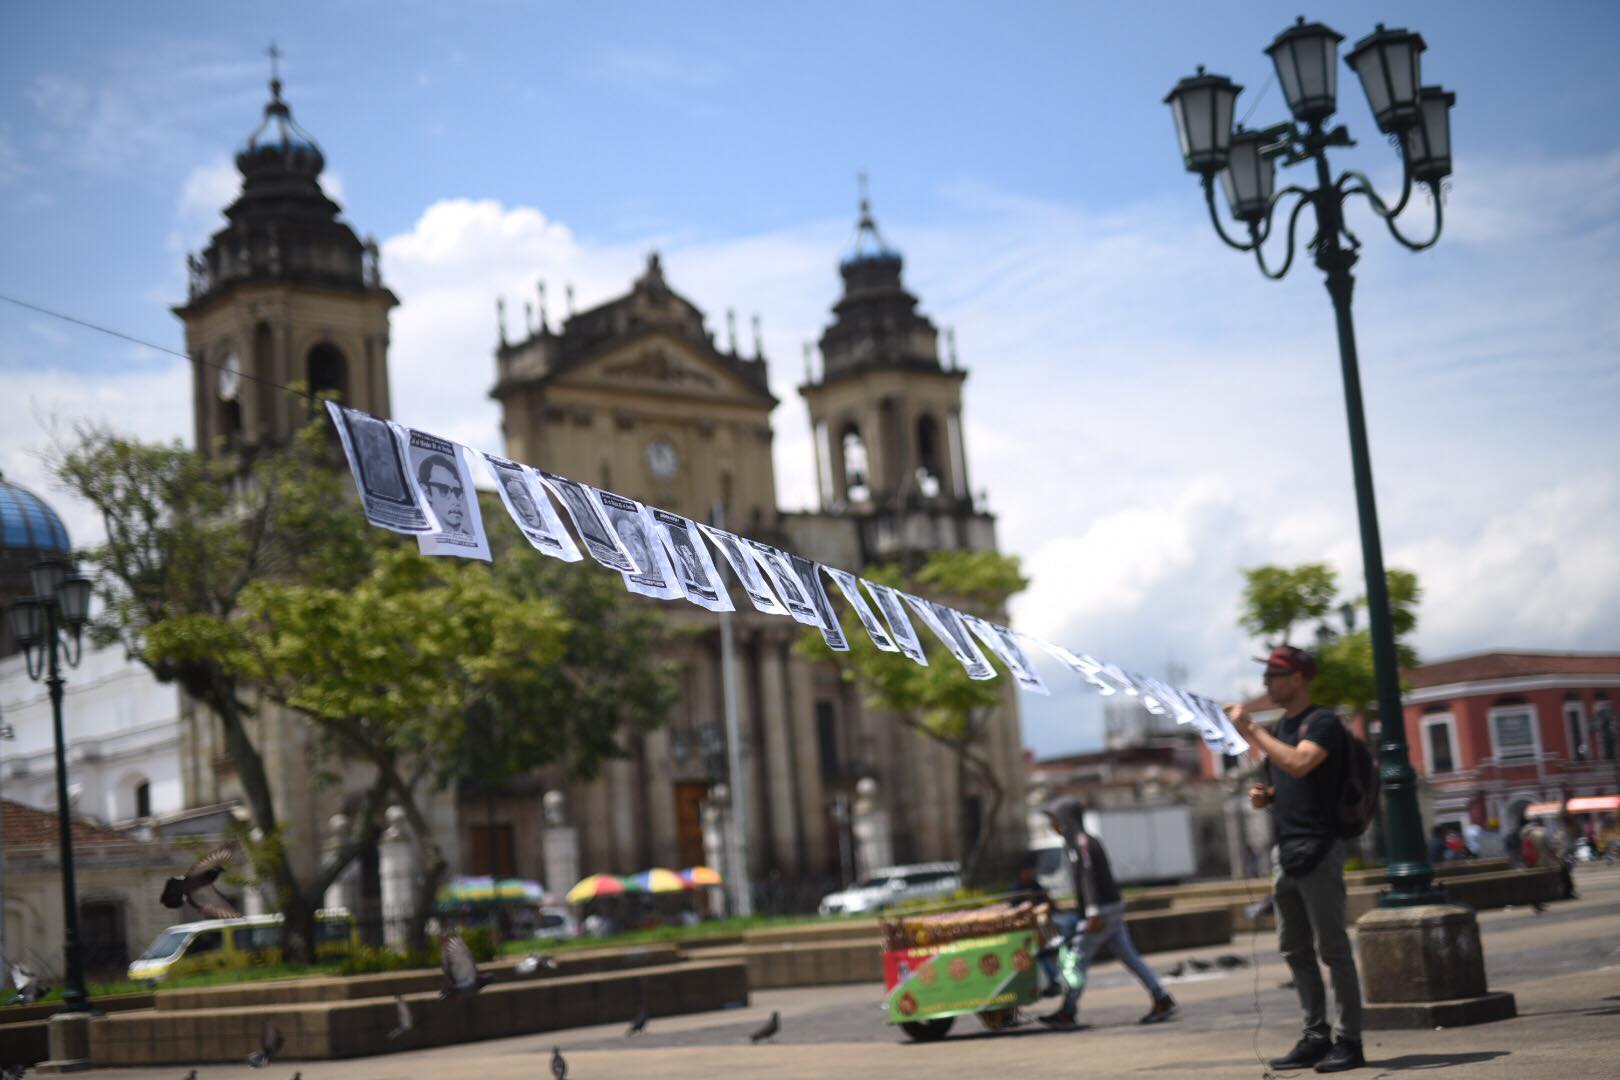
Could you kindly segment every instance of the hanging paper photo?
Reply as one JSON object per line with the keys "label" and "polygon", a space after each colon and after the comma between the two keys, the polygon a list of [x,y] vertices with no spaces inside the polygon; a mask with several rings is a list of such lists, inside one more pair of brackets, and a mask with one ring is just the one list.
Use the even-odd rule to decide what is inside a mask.
{"label": "hanging paper photo", "polygon": [[328,399],[326,404],[356,484],[367,521],[376,526],[407,535],[433,531],[437,527],[425,502],[410,477],[404,449],[397,426],[363,412],[343,407]]}
{"label": "hanging paper photo", "polygon": [[887,652],[896,652],[898,648],[879,617],[867,603],[860,591],[858,579],[854,575],[839,569],[822,565],[822,569],[833,579],[877,648]]}
{"label": "hanging paper photo", "polygon": [[426,555],[446,555],[490,561],[491,557],[470,473],[457,444],[414,428],[405,428],[407,453],[413,479],[424,496],[438,526],[435,531],[417,535],[419,550]]}
{"label": "hanging paper photo", "polygon": [[716,612],[734,610],[734,605],[705,546],[700,538],[694,523],[685,517],[652,507],[647,507],[687,599],[697,605]]}
{"label": "hanging paper photo", "polygon": [[849,646],[840,622],[832,607],[818,571],[819,564],[795,554],[790,554],[791,566],[804,591],[811,599],[819,619],[822,636],[830,648],[836,651],[849,651]]}
{"label": "hanging paper photo", "polygon": [[891,587],[875,583],[867,579],[861,579],[888,624],[894,642],[901,653],[922,666],[928,666],[926,653],[907,614],[900,593]]}
{"label": "hanging paper photo", "polygon": [[758,564],[751,554],[746,541],[732,533],[703,523],[695,523],[700,531],[722,552],[744,591],[756,609],[764,613],[776,615],[787,614],[766,583]]}
{"label": "hanging paper photo", "polygon": [[777,548],[746,538],[742,539],[770,580],[787,611],[796,621],[808,625],[821,627],[821,619],[810,598],[799,583],[787,555]]}
{"label": "hanging paper photo", "polygon": [[625,585],[631,592],[661,599],[676,599],[684,594],[652,519],[640,502],[600,489],[591,489],[623,547],[640,569],[635,572],[623,572]]}
{"label": "hanging paper photo", "polygon": [[577,562],[583,558],[533,471],[517,463],[484,451],[482,456],[494,477],[502,501],[520,531],[536,550],[566,562]]}
{"label": "hanging paper photo", "polygon": [[548,490],[552,492],[567,511],[587,550],[599,564],[623,573],[639,572],[641,568],[624,549],[617,535],[610,525],[588,486],[559,475],[537,470],[536,474]]}
{"label": "hanging paper photo", "polygon": [[902,591],[901,596],[911,606],[962,665],[972,680],[985,680],[994,678],[994,670],[972,639],[972,635],[962,623],[953,609]]}
{"label": "hanging paper photo", "polygon": [[1050,691],[1030,661],[1011,630],[966,613],[959,612],[960,617],[972,632],[1001,659],[1017,682],[1027,690],[1050,696]]}

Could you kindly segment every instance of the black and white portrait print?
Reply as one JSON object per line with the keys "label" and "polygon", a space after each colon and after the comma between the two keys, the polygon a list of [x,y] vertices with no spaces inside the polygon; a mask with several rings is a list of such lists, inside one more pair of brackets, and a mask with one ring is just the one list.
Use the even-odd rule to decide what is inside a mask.
{"label": "black and white portrait print", "polygon": [[806,594],[810,597],[817,614],[822,635],[828,646],[836,651],[849,651],[849,646],[841,625],[820,577],[819,564],[796,554],[790,554],[791,565]]}
{"label": "black and white portrait print", "polygon": [[623,547],[590,489],[586,485],[559,475],[541,471],[536,473],[546,487],[557,497],[567,512],[588,552],[601,564],[622,573],[639,572],[641,567]]}
{"label": "black and white portrait print", "polygon": [[335,426],[358,490],[366,517],[371,524],[400,533],[413,534],[431,531],[436,525],[416,489],[409,481],[405,454],[397,428],[385,420],[327,401],[325,405]]}
{"label": "black and white portrait print", "polygon": [[419,490],[423,493],[438,525],[437,531],[418,535],[419,548],[424,554],[453,556],[491,560],[470,474],[457,444],[417,429],[406,428],[408,455],[413,477]]}
{"label": "black and white portrait print", "polygon": [[1050,693],[1011,630],[966,613],[958,613],[964,624],[988,647],[999,657],[1018,683],[1027,690],[1044,694]]}
{"label": "black and white portrait print", "polygon": [[641,569],[635,572],[623,572],[626,587],[632,592],[663,599],[673,599],[682,596],[683,592],[650,516],[640,502],[600,489],[592,489],[622,547]]}
{"label": "black and white portrait print", "polygon": [[671,556],[676,575],[689,601],[712,611],[732,611],[734,606],[713,562],[692,521],[680,515],[649,506],[649,511],[667,551]]}
{"label": "black and white portrait print", "polygon": [[768,614],[780,615],[787,614],[766,582],[760,568],[743,539],[727,531],[702,523],[696,523],[699,530],[719,548],[755,609]]}
{"label": "black and white portrait print", "polygon": [[901,593],[907,603],[911,606],[962,665],[972,679],[985,680],[994,678],[994,670],[973,641],[970,633],[957,617],[953,609],[907,593]]}
{"label": "black and white portrait print", "polygon": [[901,653],[922,666],[928,666],[926,653],[905,609],[900,593],[891,587],[878,584],[866,579],[862,579],[878,608],[885,617],[896,645]]}
{"label": "black and white portrait print", "polygon": [[821,627],[821,618],[801,586],[786,554],[777,548],[747,538],[743,538],[749,549],[770,580],[787,611],[795,620],[806,625]]}
{"label": "black and white portrait print", "polygon": [[566,562],[576,562],[583,558],[532,470],[516,462],[485,452],[483,456],[495,479],[501,499],[519,530],[536,550]]}
{"label": "black and white portrait print", "polygon": [[836,568],[823,566],[823,570],[834,580],[837,585],[876,647],[882,651],[893,652],[898,651],[898,647],[878,616],[867,603],[859,588],[859,582],[854,575]]}

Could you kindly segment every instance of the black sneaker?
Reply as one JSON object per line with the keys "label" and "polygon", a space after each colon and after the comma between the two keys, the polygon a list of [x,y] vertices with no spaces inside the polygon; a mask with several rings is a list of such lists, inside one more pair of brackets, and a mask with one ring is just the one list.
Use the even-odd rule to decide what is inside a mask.
{"label": "black sneaker", "polygon": [[1074,1030],[1077,1026],[1075,1013],[1060,1010],[1040,1017],[1039,1022],[1049,1027],[1060,1030]]}
{"label": "black sneaker", "polygon": [[1166,1021],[1172,1018],[1178,1011],[1178,1005],[1168,994],[1154,1000],[1152,1008],[1149,1013],[1140,1018],[1139,1023],[1144,1024],[1152,1024]]}
{"label": "black sneaker", "polygon": [[1318,1039],[1307,1036],[1302,1038],[1287,1055],[1269,1061],[1271,1067],[1283,1069],[1300,1069],[1310,1067],[1325,1059],[1333,1048],[1331,1040],[1324,1038]]}
{"label": "black sneaker", "polygon": [[1361,1043],[1341,1040],[1333,1045],[1330,1052],[1314,1067],[1317,1073],[1333,1073],[1358,1068],[1365,1065]]}

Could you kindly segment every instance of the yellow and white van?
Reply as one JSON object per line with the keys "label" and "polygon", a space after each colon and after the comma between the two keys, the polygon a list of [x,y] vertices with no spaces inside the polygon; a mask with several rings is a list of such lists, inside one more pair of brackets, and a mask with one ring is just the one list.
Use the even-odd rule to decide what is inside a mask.
{"label": "yellow and white van", "polygon": [[[128,977],[131,981],[156,983],[203,972],[240,969],[282,962],[280,940],[283,917],[280,913],[225,920],[207,920],[174,925],[160,933],[139,959],[129,964]],[[338,958],[359,944],[358,930],[351,914],[341,908],[317,912],[317,958]]]}

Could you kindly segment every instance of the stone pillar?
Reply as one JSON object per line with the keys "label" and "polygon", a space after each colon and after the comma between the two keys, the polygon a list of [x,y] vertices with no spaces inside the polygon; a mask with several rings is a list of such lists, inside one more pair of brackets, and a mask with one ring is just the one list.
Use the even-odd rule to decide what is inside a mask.
{"label": "stone pillar", "polygon": [[[735,915],[738,909],[732,892],[738,879],[735,868],[728,856],[732,823],[729,785],[721,783],[713,786],[709,798],[703,801],[701,815],[705,865],[719,870],[726,881],[725,902],[727,915]],[[704,890],[705,902],[712,905],[719,890],[707,886]]]}
{"label": "stone pillar", "polygon": [[637,817],[636,810],[639,797],[635,781],[635,763],[633,759],[610,759],[605,768],[608,793],[608,810],[611,826],[612,872],[626,874],[645,868],[639,865]]}
{"label": "stone pillar", "polygon": [[784,875],[793,876],[800,872],[796,833],[795,781],[780,642],[767,637],[761,644],[760,663],[761,696],[763,703],[767,781],[765,786],[770,806],[771,847],[775,865]]}
{"label": "stone pillar", "polygon": [[386,813],[387,825],[379,841],[380,884],[384,943],[397,948],[403,945],[409,920],[414,908],[414,888],[417,871],[415,853],[408,830],[405,812],[400,806],[390,806]]}
{"label": "stone pillar", "polygon": [[[358,915],[360,888],[359,880],[361,867],[358,859],[353,859],[340,873],[328,888],[323,899],[323,905],[327,908],[344,908]],[[329,863],[336,851],[346,837],[349,827],[349,818],[341,813],[336,813],[329,818],[323,863]]]}
{"label": "stone pillar", "polygon": [[562,791],[554,789],[546,793],[541,800],[545,825],[543,838],[545,887],[549,893],[561,897],[581,879],[577,830],[567,821],[566,800]]}
{"label": "stone pillar", "polygon": [[37,1065],[35,1071],[41,1074],[54,1074],[86,1071],[91,1068],[90,1053],[90,1030],[91,1013],[86,1012],[55,1014],[48,1019],[47,1030],[48,1060]]}
{"label": "stone pillar", "polygon": [[853,807],[852,827],[855,843],[854,859],[857,879],[865,880],[875,869],[893,864],[891,828],[888,812],[880,805],[877,782],[870,777],[864,777],[856,783],[856,799]]}
{"label": "stone pillar", "polygon": [[809,662],[789,653],[785,661],[788,675],[790,719],[794,741],[795,776],[798,799],[798,823],[805,860],[802,873],[814,875],[824,873],[828,864],[827,814],[817,739],[812,671]]}
{"label": "stone pillar", "polygon": [[[242,914],[246,916],[254,916],[266,914],[269,909],[266,903],[261,883],[255,880],[247,884],[244,888]],[[263,841],[263,831],[256,827],[249,831],[249,841],[256,846]]]}
{"label": "stone pillar", "polygon": [[741,756],[742,767],[747,777],[745,794],[747,799],[746,854],[750,881],[759,881],[765,872],[767,853],[771,846],[768,836],[768,768],[762,720],[757,634],[748,652],[739,651],[738,680],[739,729],[743,745]]}
{"label": "stone pillar", "polygon": [[1406,907],[1376,908],[1357,920],[1359,964],[1364,1000],[1364,1027],[1370,1030],[1403,1028],[1417,1029],[1468,1025],[1516,1017],[1516,1003],[1513,993],[1487,991],[1483,954],[1474,910],[1456,905],[1437,904]]}

